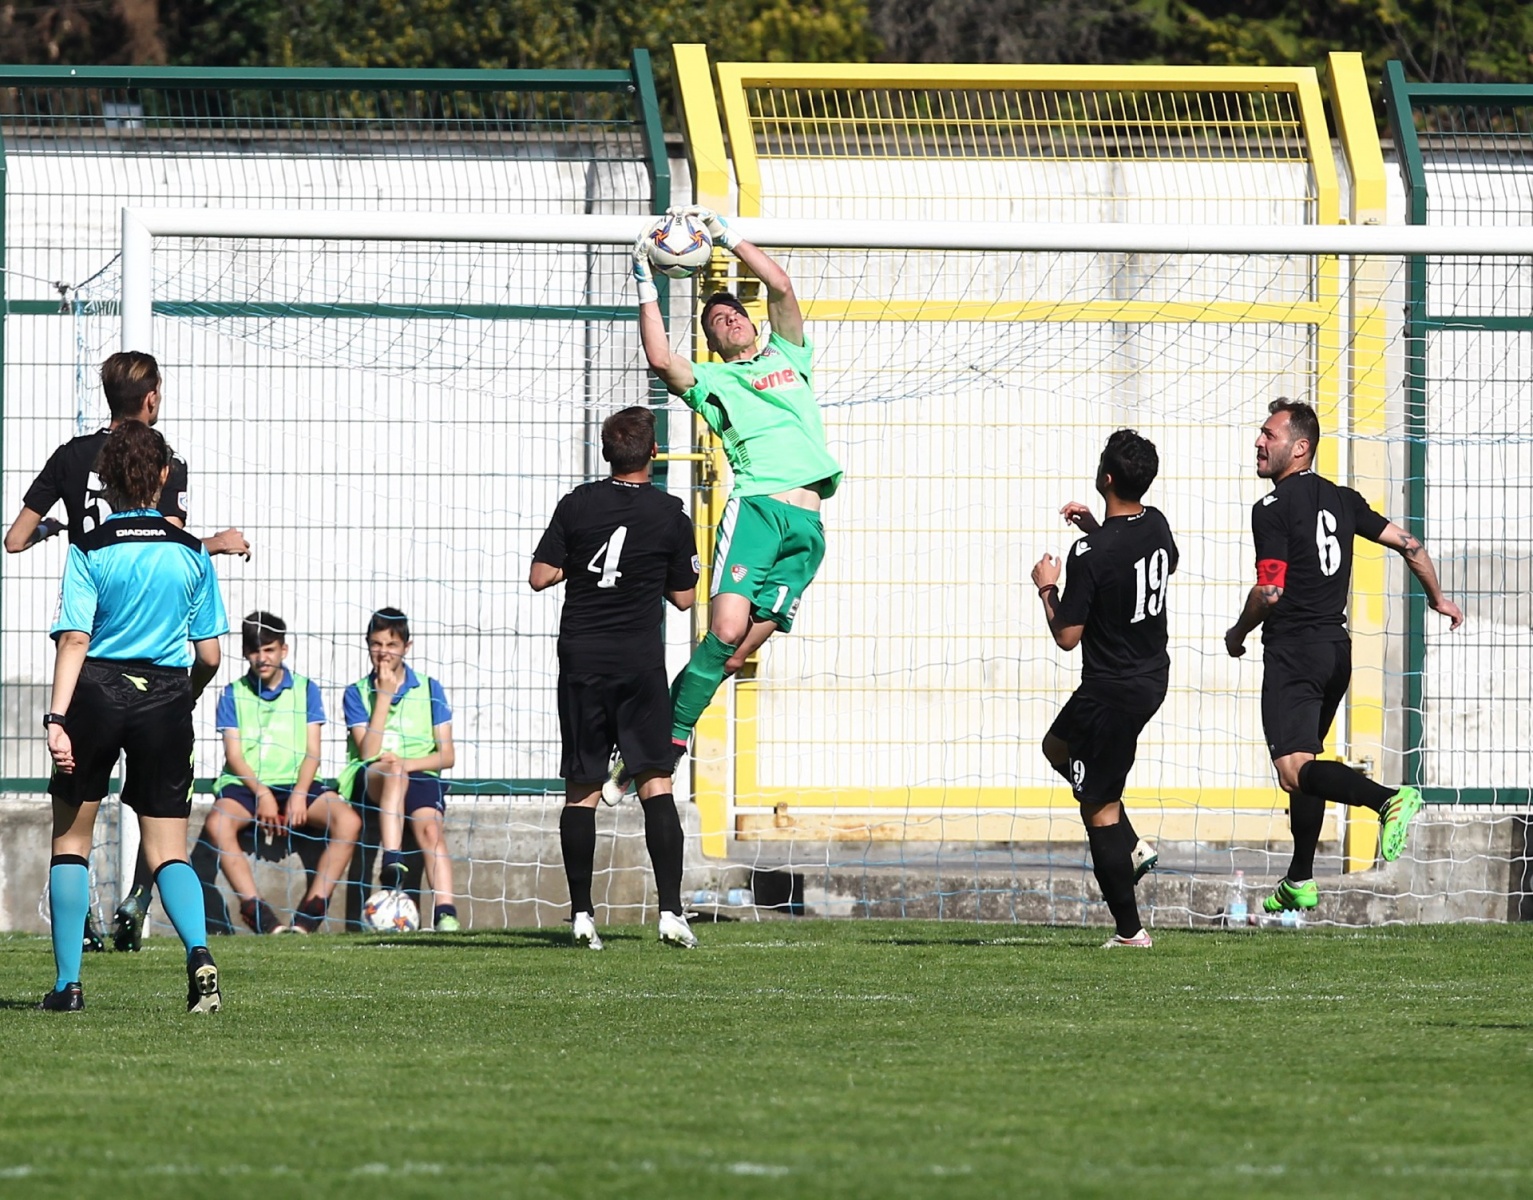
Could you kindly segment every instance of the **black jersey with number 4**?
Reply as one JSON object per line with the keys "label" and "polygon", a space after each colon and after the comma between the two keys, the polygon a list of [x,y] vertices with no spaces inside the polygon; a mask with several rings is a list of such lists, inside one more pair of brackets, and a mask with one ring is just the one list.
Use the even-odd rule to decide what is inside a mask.
{"label": "black jersey with number 4", "polygon": [[[101,451],[109,438],[110,429],[103,429],[75,438],[56,448],[22,499],[25,507],[44,516],[61,499],[66,509],[69,539],[72,545],[104,522],[113,510],[106,499],[101,481],[95,470]],[[169,476],[156,506],[161,515],[185,522],[188,471],[185,461],[173,453]]]}
{"label": "black jersey with number 4", "polygon": [[1291,640],[1347,641],[1346,612],[1352,566],[1354,535],[1377,541],[1388,524],[1355,490],[1335,484],[1309,469],[1286,477],[1252,507],[1252,524],[1258,584],[1282,587],[1282,595],[1263,625],[1263,642]]}
{"label": "black jersey with number 4", "polygon": [[1058,604],[1058,621],[1063,626],[1084,625],[1082,684],[1121,708],[1154,710],[1164,698],[1169,679],[1169,664],[1166,602],[1170,576],[1177,570],[1179,554],[1168,524],[1161,511],[1147,506],[1137,515],[1108,517],[1099,529],[1077,540],[1066,558],[1066,586]]}
{"label": "black jersey with number 4", "polygon": [[694,529],[680,499],[653,486],[607,479],[578,486],[560,501],[534,555],[534,561],[564,569],[566,591],[558,642],[561,666],[571,670],[599,674],[632,674],[665,666],[662,627],[664,594],[694,588],[698,575]]}

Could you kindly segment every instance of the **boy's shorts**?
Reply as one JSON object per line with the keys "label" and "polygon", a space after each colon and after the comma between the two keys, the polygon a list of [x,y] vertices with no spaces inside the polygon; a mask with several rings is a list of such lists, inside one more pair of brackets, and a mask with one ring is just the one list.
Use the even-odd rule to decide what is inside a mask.
{"label": "boy's shorts", "polygon": [[823,527],[819,513],[764,496],[731,497],[719,523],[711,592],[713,596],[725,593],[743,595],[751,601],[753,619],[774,621],[783,632],[790,631],[804,592],[812,581],[826,553]]}
{"label": "boy's shorts", "polygon": [[[242,784],[228,784],[218,794],[219,799],[228,798],[234,800],[252,816],[257,814],[257,800],[254,791]],[[308,791],[308,797],[310,804],[325,794],[334,792],[335,788],[324,781],[315,779],[311,784]],[[280,809],[284,811],[293,786],[269,785]]]}
{"label": "boy's shorts", "polygon": [[[423,772],[412,772],[409,777],[404,804],[404,815],[409,816],[420,810],[430,809],[440,814],[445,814],[445,798],[448,788],[447,782],[439,776]],[[377,809],[370,802],[366,790],[364,773],[359,773],[353,790],[356,794],[352,802],[359,806]]]}

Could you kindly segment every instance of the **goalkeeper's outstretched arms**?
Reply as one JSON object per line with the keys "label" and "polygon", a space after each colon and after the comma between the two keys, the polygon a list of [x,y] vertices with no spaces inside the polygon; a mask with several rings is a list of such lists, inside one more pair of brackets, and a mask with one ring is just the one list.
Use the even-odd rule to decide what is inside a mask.
{"label": "goalkeeper's outstretched arms", "polygon": [[767,290],[769,319],[773,331],[793,345],[804,345],[803,318],[791,280],[786,271],[764,251],[738,234],[724,219],[710,209],[696,204],[670,209],[672,214],[690,216],[704,225],[714,243],[734,253],[744,267],[759,280]]}

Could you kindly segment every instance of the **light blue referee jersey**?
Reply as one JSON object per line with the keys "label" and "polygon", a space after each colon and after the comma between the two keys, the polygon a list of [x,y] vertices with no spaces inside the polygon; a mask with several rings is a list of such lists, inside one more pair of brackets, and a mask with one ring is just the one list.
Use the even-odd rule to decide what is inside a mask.
{"label": "light blue referee jersey", "polygon": [[69,548],[53,637],[70,630],[89,634],[91,659],[128,660],[173,668],[188,668],[194,659],[190,643],[227,634],[228,622],[211,559],[200,542],[150,508],[116,513]]}

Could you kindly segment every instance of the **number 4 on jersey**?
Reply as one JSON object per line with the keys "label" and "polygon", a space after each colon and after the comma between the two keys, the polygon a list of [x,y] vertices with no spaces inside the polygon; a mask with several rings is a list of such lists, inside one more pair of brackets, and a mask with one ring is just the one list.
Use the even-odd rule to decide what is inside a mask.
{"label": "number 4 on jersey", "polygon": [[588,564],[587,570],[599,575],[598,588],[615,588],[621,575],[618,566],[628,530],[627,526],[618,526],[609,538],[593,556]]}

